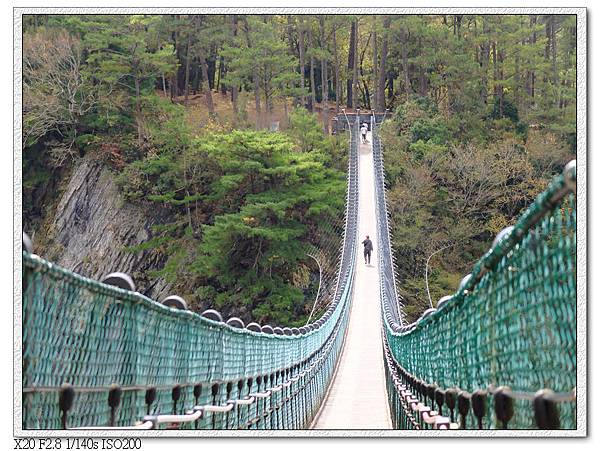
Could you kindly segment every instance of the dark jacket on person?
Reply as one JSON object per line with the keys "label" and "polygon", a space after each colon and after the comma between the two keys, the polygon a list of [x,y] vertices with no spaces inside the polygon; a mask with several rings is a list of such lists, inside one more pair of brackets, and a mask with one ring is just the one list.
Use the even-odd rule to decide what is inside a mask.
{"label": "dark jacket on person", "polygon": [[373,249],[373,245],[371,240],[369,239],[365,239],[362,243],[364,246],[364,252],[371,252]]}

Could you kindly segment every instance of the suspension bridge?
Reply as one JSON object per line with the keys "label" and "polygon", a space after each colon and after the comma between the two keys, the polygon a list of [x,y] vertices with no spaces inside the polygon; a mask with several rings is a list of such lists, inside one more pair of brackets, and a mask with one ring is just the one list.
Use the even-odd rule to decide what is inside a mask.
{"label": "suspension bridge", "polygon": [[[349,131],[349,163],[344,234],[334,289],[327,290],[327,310],[300,329],[244,322],[238,318],[223,319],[220,313],[211,309],[199,314],[187,310],[184,300],[174,295],[158,303],[136,292],[130,276],[116,272],[97,282],[57,266],[35,254],[30,241],[24,236],[22,322],[22,429],[180,429],[251,429],[268,430],[301,429],[574,429],[576,425],[576,232],[575,161],[569,163],[512,227],[504,229],[451,296],[445,296],[413,323],[405,322],[402,299],[398,293],[387,213],[384,164],[378,128],[383,116],[357,114],[337,118]],[[359,254],[359,241],[369,234],[376,248],[369,266]],[[369,122],[368,143],[359,144],[359,123]]]}

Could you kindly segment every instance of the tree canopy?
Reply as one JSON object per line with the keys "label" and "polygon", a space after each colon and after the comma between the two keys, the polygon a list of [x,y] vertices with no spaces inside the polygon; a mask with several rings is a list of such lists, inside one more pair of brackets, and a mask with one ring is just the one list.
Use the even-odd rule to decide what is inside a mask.
{"label": "tree canopy", "polygon": [[[453,246],[432,260],[431,289],[436,297],[451,290],[472,262],[484,251],[493,234],[512,221],[576,149],[576,17],[567,15],[480,15],[476,14],[396,15],[83,15],[26,15],[23,20],[23,145],[24,217],[26,226],[38,230],[53,206],[61,182],[81,157],[98,159],[114,172],[127,202],[154,206],[158,220],[149,241],[128,250],[155,249],[164,263],[151,276],[168,278],[198,309],[213,305],[249,318],[299,325],[305,313],[311,268],[305,252],[334,230],[326,228],[343,214],[346,140],[342,135],[331,136],[340,108],[389,111],[382,132],[401,291],[407,297],[409,314],[417,315],[425,307],[423,271],[429,255],[444,246]],[[334,266],[336,255],[328,256]]]}

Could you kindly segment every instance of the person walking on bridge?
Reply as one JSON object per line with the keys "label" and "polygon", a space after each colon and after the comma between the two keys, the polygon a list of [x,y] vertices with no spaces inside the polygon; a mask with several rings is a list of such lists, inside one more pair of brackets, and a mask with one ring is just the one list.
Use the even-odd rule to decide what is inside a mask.
{"label": "person walking on bridge", "polygon": [[360,130],[361,130],[361,136],[362,142],[363,144],[367,143],[367,136],[368,126],[366,122],[364,123],[363,123]]}
{"label": "person walking on bridge", "polygon": [[370,240],[368,235],[366,235],[366,238],[362,243],[364,247],[364,251],[365,265],[370,264],[370,260],[371,254],[373,250],[373,245],[371,240]]}

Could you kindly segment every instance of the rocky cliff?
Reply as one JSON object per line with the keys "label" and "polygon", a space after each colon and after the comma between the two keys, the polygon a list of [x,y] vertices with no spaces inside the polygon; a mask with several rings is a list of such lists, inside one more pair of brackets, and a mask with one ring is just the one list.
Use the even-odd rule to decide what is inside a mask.
{"label": "rocky cliff", "polygon": [[161,222],[160,212],[129,203],[123,198],[111,172],[101,163],[85,158],[77,163],[53,213],[49,213],[37,235],[43,236],[40,245],[36,247],[35,252],[48,259],[68,269],[88,277],[99,279],[110,272],[121,271],[129,274],[133,277],[138,291],[156,300],[160,300],[169,294],[170,284],[162,279],[151,279],[147,272],[162,268],[165,259],[158,252],[151,250],[132,253],[126,247],[139,244],[147,240],[152,234],[151,225]]}

